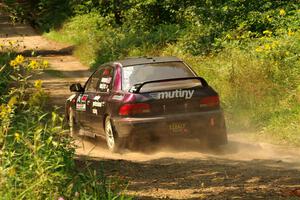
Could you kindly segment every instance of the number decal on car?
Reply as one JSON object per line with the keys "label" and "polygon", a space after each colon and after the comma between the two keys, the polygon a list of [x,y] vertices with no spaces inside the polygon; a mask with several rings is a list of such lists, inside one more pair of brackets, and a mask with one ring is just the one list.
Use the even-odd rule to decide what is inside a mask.
{"label": "number decal on car", "polygon": [[182,122],[174,122],[170,124],[169,123],[169,128],[171,132],[177,133],[181,132],[185,132],[187,131],[187,127],[186,123]]}

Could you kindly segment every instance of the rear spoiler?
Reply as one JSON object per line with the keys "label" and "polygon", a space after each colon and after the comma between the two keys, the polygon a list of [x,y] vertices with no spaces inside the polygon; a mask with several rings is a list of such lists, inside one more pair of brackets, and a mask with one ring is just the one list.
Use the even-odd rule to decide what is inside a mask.
{"label": "rear spoiler", "polygon": [[205,79],[204,79],[201,77],[183,77],[185,78],[181,78],[165,79],[160,80],[148,81],[144,82],[135,84],[129,89],[129,92],[135,93],[139,93],[141,89],[144,85],[152,83],[165,82],[173,81],[188,80],[199,80],[203,87],[207,87],[208,85],[208,84]]}

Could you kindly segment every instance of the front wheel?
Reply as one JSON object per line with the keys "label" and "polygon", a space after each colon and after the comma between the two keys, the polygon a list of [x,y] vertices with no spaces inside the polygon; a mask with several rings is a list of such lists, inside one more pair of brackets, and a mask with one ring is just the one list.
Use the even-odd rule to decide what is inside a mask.
{"label": "front wheel", "polygon": [[113,126],[112,125],[110,117],[108,115],[105,120],[105,132],[106,140],[108,148],[111,152],[119,152],[121,150],[123,142],[122,142],[121,138],[118,138],[117,135],[116,131],[115,131]]}
{"label": "front wheel", "polygon": [[75,120],[75,113],[74,111],[70,106],[69,111],[69,118],[68,123],[69,121],[69,126],[70,136],[73,137],[77,134],[78,134],[79,130],[79,127]]}

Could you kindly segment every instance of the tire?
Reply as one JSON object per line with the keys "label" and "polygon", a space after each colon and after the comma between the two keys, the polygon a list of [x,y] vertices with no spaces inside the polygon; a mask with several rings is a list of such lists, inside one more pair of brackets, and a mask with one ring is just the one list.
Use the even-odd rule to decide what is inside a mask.
{"label": "tire", "polygon": [[69,117],[68,121],[70,133],[71,138],[72,137],[76,137],[74,136],[78,135],[79,129],[79,127],[77,123],[76,124],[75,113],[74,111],[70,106],[69,111]]}
{"label": "tire", "polygon": [[104,127],[105,131],[105,135],[107,146],[110,151],[115,153],[119,153],[122,149],[122,145],[123,143],[121,139],[119,138],[118,137],[116,132],[111,122],[111,120],[109,116],[108,115],[105,119]]}

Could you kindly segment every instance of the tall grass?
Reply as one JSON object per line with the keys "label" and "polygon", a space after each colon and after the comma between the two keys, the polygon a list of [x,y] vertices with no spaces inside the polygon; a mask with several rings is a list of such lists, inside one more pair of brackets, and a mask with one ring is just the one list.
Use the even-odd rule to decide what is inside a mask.
{"label": "tall grass", "polygon": [[[299,57],[300,31],[291,35],[285,35],[274,38],[266,37],[251,41],[245,46],[240,47],[234,46],[229,46],[219,53],[208,56],[193,56],[176,51],[176,46],[170,46],[162,52],[163,55],[175,55],[184,59],[196,70],[199,75],[208,79],[209,83],[219,91],[226,114],[228,124],[231,131],[256,131],[275,138],[277,142],[293,144],[299,145],[300,139],[299,124],[300,115],[299,111],[300,107],[299,94],[300,76]],[[273,46],[272,49],[264,48],[269,46]]]}
{"label": "tall grass", "polygon": [[11,199],[57,199],[61,198],[68,199],[132,199],[123,195],[123,191],[126,187],[126,182],[118,179],[108,178],[101,173],[97,172],[92,172],[87,166],[85,170],[79,171],[75,166],[74,157],[75,147],[67,131],[63,129],[63,117],[57,114],[55,110],[46,112],[44,106],[47,100],[47,96],[42,87],[42,80],[37,80],[32,83],[29,79],[48,65],[48,61],[39,61],[33,58],[29,59],[25,58],[21,55],[17,55],[9,48],[2,47],[2,52],[0,55],[0,83],[1,87],[0,110],[0,199],[6,200]]}
{"label": "tall grass", "polygon": [[[262,1],[257,5],[238,3],[220,3],[220,5],[202,4],[197,7],[189,6],[179,11],[174,11],[174,15],[182,17],[180,21],[177,17],[178,24],[171,20],[154,26],[150,23],[144,27],[144,20],[152,19],[140,19],[141,16],[149,17],[150,13],[144,14],[135,9],[132,13],[126,13],[122,26],[115,24],[113,19],[109,15],[104,16],[95,11],[82,13],[73,17],[65,23],[60,30],[44,34],[50,38],[55,39],[59,38],[77,44],[75,55],[92,67],[96,67],[105,62],[131,56],[151,56],[168,55],[177,56],[183,59],[192,66],[199,75],[208,79],[209,83],[217,89],[221,96],[222,103],[225,110],[228,125],[230,132],[243,131],[254,131],[268,137],[276,138],[276,142],[295,144],[300,144],[299,121],[299,92],[300,78],[299,65],[300,35],[299,31],[300,13],[296,3],[288,2],[274,2]],[[152,7],[142,7],[150,2],[144,2],[141,9],[152,9]],[[141,15],[134,19],[132,18],[137,12]],[[168,4],[170,10],[176,4]],[[230,16],[232,21],[223,21]],[[223,5],[226,7],[217,7]],[[214,16],[212,11],[216,12]]]}

